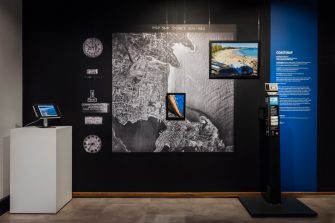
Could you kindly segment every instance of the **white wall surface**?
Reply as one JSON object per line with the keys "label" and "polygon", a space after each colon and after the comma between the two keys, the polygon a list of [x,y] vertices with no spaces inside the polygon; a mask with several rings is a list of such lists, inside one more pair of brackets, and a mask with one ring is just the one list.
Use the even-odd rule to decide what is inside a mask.
{"label": "white wall surface", "polygon": [[0,199],[9,195],[9,143],[10,145],[9,137],[10,129],[22,124],[22,15],[22,0],[0,0]]}

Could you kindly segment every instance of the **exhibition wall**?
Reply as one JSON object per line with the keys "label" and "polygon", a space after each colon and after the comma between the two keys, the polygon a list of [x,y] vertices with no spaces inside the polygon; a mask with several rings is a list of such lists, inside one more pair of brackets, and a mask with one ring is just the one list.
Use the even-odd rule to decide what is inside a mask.
{"label": "exhibition wall", "polygon": [[[23,119],[25,124],[35,119],[31,106],[36,103],[57,103],[63,116],[60,124],[73,126],[73,192],[119,192],[141,192],[260,191],[258,108],[264,105],[264,83],[273,80],[271,74],[270,52],[275,43],[272,35],[276,30],[271,13],[273,9],[269,1],[247,3],[235,1],[144,1],[137,3],[122,1],[109,4],[105,1],[97,1],[92,6],[65,1],[50,2],[36,1],[24,3],[23,22]],[[209,41],[232,40],[242,42],[259,42],[259,65],[257,78],[239,79],[209,79]],[[287,191],[299,191],[334,190],[335,183],[325,186],[329,177],[324,173],[334,164],[324,159],[329,150],[324,146],[316,150],[317,131],[313,128],[311,139],[315,139],[311,153],[306,153],[301,149],[294,149],[294,154],[284,156],[292,162],[283,162],[283,189]],[[185,93],[186,114],[183,120],[170,120],[164,119],[168,112],[167,93]],[[316,118],[317,99],[313,98],[313,117]],[[305,175],[303,184],[294,184],[294,180]],[[299,10],[308,10],[307,6],[299,2]],[[295,173],[295,179],[288,179],[286,173]],[[323,80],[325,72],[318,72],[319,80]],[[174,78],[166,79],[167,73],[174,74]],[[323,163],[317,162],[316,152]],[[315,32],[311,41],[316,44]],[[282,1],[289,8],[290,1]],[[325,122],[317,122],[324,129]],[[313,171],[308,176],[303,170]],[[301,168],[295,168],[292,164],[299,164]],[[143,100],[149,104],[144,105],[141,95],[145,95]],[[312,56],[316,57],[316,47]],[[314,86],[313,91],[321,91]],[[91,50],[93,44],[96,50]],[[315,175],[318,170],[319,178]]]}
{"label": "exhibition wall", "polygon": [[[234,152],[194,152],[188,153],[172,152],[155,153],[151,152],[133,153],[121,153],[113,152],[113,123],[112,112],[93,115],[103,117],[103,125],[92,126],[84,125],[87,114],[83,112],[83,105],[90,97],[90,91],[94,90],[94,95],[98,103],[109,103],[112,108],[113,62],[113,38],[118,33],[146,33],[138,29],[136,25],[150,24],[230,24],[236,26],[235,41],[259,41],[266,33],[267,20],[260,24],[265,30],[259,33],[258,25],[260,13],[268,14],[267,10],[262,11],[258,4],[240,5],[229,2],[213,1],[160,1],[135,3],[125,2],[116,2],[111,6],[101,1],[93,6],[80,5],[61,1],[53,4],[40,3],[24,3],[23,45],[24,69],[24,123],[35,120],[30,106],[35,103],[57,103],[63,115],[62,124],[73,125],[74,132],[73,165],[73,191],[259,191],[258,118],[258,107],[263,104],[263,84],[268,78],[268,62],[267,57],[268,39],[264,37],[261,42],[261,54],[265,56],[260,63],[259,78],[247,80],[210,80],[215,84],[233,83],[234,107],[231,107],[234,119]],[[88,37],[96,37],[103,43],[103,51],[100,56],[92,59],[83,53],[83,44]],[[98,135],[102,142],[101,150],[96,153],[88,153],[83,146],[85,138],[90,135]],[[99,69],[100,78],[87,78],[86,72],[89,67]],[[211,100],[208,96],[197,102],[200,108]],[[220,88],[212,87],[212,97],[216,97],[220,92]],[[208,81],[208,64],[204,69],[204,80]],[[186,103],[192,100],[190,93],[186,92]],[[151,141],[150,136],[141,136],[142,141]],[[192,71],[191,67],[198,63],[188,65],[188,71]],[[208,50],[203,60],[208,60]],[[208,106],[216,106],[216,100]],[[203,46],[208,47],[208,40]],[[96,140],[93,136],[90,140]]]}
{"label": "exhibition wall", "polygon": [[331,104],[330,100],[335,97],[335,91],[333,89],[334,78],[333,71],[333,65],[335,61],[335,45],[333,41],[335,37],[335,29],[329,29],[329,16],[333,11],[333,9],[329,7],[329,3],[324,0],[319,1],[318,26],[318,127],[318,152],[317,157],[318,165],[317,167],[318,191],[335,191],[335,161],[334,163],[335,152],[333,144],[333,136],[334,132],[332,128],[335,124],[335,108]]}
{"label": "exhibition wall", "polygon": [[[10,143],[9,136],[10,129],[22,125],[22,28],[21,17],[22,9],[21,0],[5,0],[0,2],[0,83],[0,99],[1,103],[0,110],[0,202],[5,197],[9,195],[9,147]],[[0,203],[0,208],[2,204]]]}

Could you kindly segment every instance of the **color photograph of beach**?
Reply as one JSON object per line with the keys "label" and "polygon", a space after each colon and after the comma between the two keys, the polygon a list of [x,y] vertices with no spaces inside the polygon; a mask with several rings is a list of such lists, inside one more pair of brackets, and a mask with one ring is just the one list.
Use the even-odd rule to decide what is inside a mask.
{"label": "color photograph of beach", "polygon": [[253,78],[258,77],[258,42],[210,42],[210,71],[209,78]]}

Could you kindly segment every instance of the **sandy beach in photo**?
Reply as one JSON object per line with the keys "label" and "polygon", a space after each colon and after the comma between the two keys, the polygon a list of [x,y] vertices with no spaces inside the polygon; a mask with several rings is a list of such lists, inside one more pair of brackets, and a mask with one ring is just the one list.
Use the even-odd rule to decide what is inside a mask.
{"label": "sandy beach in photo", "polygon": [[246,56],[239,55],[237,51],[239,50],[237,49],[224,49],[226,50],[221,50],[217,52],[213,55],[213,59],[219,62],[223,63],[227,65],[234,65],[235,67],[239,67],[245,65],[249,66],[250,67],[255,71],[253,72],[255,73],[251,74],[256,76],[258,73],[258,69],[257,65],[258,63],[257,58],[250,57]]}

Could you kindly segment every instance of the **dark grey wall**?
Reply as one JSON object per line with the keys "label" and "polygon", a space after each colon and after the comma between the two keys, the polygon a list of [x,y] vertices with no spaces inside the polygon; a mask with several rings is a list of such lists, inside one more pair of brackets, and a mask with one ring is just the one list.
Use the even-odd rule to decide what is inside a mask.
{"label": "dark grey wall", "polygon": [[[88,5],[65,1],[50,2],[40,1],[25,1],[24,6],[23,54],[24,72],[24,96],[23,107],[25,124],[34,119],[30,106],[35,103],[50,102],[57,103],[62,111],[64,117],[62,121],[64,125],[73,125],[74,136],[73,159],[73,191],[259,191],[259,149],[257,108],[263,104],[263,96],[264,82],[268,79],[269,67],[269,12],[267,4],[254,2],[250,5],[235,1],[142,1],[138,3],[127,1],[121,1],[111,4],[106,1],[96,1],[92,4]],[[81,109],[80,104],[87,96],[80,87],[81,76],[80,69],[81,45],[84,39],[89,36],[98,36],[104,42],[105,54],[102,63],[106,70],[111,70],[109,41],[113,32],[130,31],[133,24],[145,24],[174,23],[205,24],[210,20],[211,24],[237,24],[237,40],[246,41],[261,40],[261,56],[260,79],[250,80],[237,80],[235,88],[235,153],[209,153],[119,154],[108,152],[89,160],[84,154],[79,136],[80,128],[82,121],[80,117]],[[100,87],[106,94],[111,84],[111,76],[105,75]],[[94,129],[106,137],[110,134],[102,129]],[[261,33],[258,29],[258,21],[261,17]],[[106,124],[111,124],[108,118]]]}
{"label": "dark grey wall", "polygon": [[329,1],[321,0],[319,3],[319,17],[318,24],[319,28],[318,32],[318,191],[335,191],[335,164],[334,160],[335,154],[334,143],[334,139],[335,113],[334,101],[335,95],[334,86],[333,88],[334,78],[333,66],[335,63],[335,46],[334,42],[335,36],[335,31],[330,26],[329,19],[334,10],[329,5]]}

